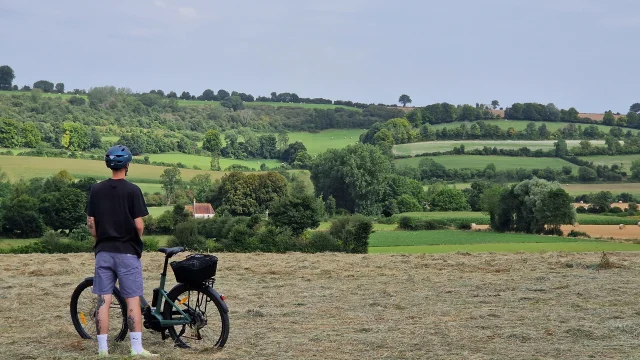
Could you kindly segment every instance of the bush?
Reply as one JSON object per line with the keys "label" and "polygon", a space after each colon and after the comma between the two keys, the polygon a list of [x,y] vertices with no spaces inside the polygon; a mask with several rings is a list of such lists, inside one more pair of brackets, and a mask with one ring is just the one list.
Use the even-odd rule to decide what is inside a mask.
{"label": "bush", "polygon": [[311,233],[309,240],[309,250],[312,252],[340,252],[340,245],[338,241],[332,236],[328,232],[322,231],[316,231]]}
{"label": "bush", "polygon": [[559,228],[555,227],[550,227],[552,228],[545,229],[543,232],[544,235],[549,235],[562,236],[564,235],[563,231]]}
{"label": "bush", "polygon": [[467,222],[459,222],[455,224],[456,229],[463,230],[471,230],[472,228],[471,223]]}
{"label": "bush", "polygon": [[[407,216],[401,216],[398,222],[398,228],[402,230],[414,231],[425,230],[437,230],[446,229],[452,225],[452,223],[444,219],[424,219]],[[469,223],[469,229],[471,227]]]}
{"label": "bush", "polygon": [[587,233],[579,231],[572,230],[566,235],[569,237],[581,237],[590,238],[590,234],[589,236]]}
{"label": "bush", "polygon": [[153,237],[146,237],[142,239],[143,245],[143,251],[154,252],[159,248],[159,241],[157,238]]}
{"label": "bush", "polygon": [[279,228],[272,226],[266,226],[256,235],[255,239],[258,245],[259,250],[265,252],[276,252],[281,253],[289,251],[299,251],[298,244],[296,244],[295,239],[292,235],[291,230],[285,227]]}
{"label": "bush", "polygon": [[611,213],[615,214],[619,214],[623,212],[623,211],[620,207],[616,206],[612,207],[609,211]]}
{"label": "bush", "polygon": [[371,219],[359,214],[354,214],[356,215],[340,217],[332,221],[329,233],[331,236],[338,240],[342,251],[349,253],[366,253],[368,249],[368,238],[372,231],[373,227]]}
{"label": "bush", "polygon": [[196,251],[204,249],[206,245],[206,239],[202,236],[198,234],[198,227],[196,222],[192,220],[177,224],[174,234],[168,241],[168,247],[174,247],[181,246],[190,251]]}
{"label": "bush", "polygon": [[83,225],[83,226],[73,229],[69,235],[69,239],[72,241],[79,242],[90,242],[94,239],[93,238],[89,230],[86,225]]}
{"label": "bush", "polygon": [[576,208],[576,212],[579,213],[586,213],[588,212],[587,208],[586,208],[583,206],[579,206]]}

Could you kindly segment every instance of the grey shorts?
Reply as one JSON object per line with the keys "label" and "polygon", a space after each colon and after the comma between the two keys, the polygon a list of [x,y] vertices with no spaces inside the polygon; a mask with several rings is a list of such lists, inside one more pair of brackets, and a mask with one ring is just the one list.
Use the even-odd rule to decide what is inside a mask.
{"label": "grey shorts", "polygon": [[95,270],[93,286],[93,293],[99,295],[107,295],[112,294],[116,279],[119,281],[120,290],[123,297],[128,298],[138,297],[143,295],[143,286],[142,267],[140,259],[134,255],[101,251],[96,254],[95,261]]}

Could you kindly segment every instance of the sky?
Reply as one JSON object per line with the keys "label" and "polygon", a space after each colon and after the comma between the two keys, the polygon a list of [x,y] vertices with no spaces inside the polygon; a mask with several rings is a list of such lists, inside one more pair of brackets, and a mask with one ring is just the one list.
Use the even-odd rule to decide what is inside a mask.
{"label": "sky", "polygon": [[206,89],[244,92],[258,96],[278,92],[294,92],[303,97],[320,97],[369,103],[396,103],[401,94],[410,94],[414,107],[440,102],[459,104],[489,103],[497,99],[505,107],[517,102],[553,103],[560,108],[576,107],[580,112],[627,112],[632,103],[639,102],[638,77],[640,18],[640,1],[634,0],[321,0],[245,0],[241,1],[199,0],[123,0],[97,1],[75,0],[0,0],[0,22],[5,30],[0,34],[0,65],[10,65],[17,74],[13,84],[30,85],[41,79],[64,83],[67,89],[111,85],[143,92],[153,89],[200,94]]}

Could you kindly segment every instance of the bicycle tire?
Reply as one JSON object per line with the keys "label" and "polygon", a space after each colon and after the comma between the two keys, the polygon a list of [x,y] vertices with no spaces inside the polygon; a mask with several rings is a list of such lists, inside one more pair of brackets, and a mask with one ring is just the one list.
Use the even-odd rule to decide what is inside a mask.
{"label": "bicycle tire", "polygon": [[[77,286],[72,294],[70,302],[70,314],[74,327],[80,336],[84,339],[95,339],[85,331],[83,326],[80,324],[80,320],[78,317],[78,300],[83,291],[92,286],[93,286],[93,278],[87,278]],[[126,304],[125,300],[120,293],[118,289],[114,287],[112,295],[117,299],[120,305],[122,314],[122,324],[120,329],[114,339],[115,341],[119,342],[124,340],[128,331],[126,319]]]}
{"label": "bicycle tire", "polygon": [[[213,346],[215,348],[223,348],[226,343],[228,338],[230,325],[229,326],[228,308],[221,299],[219,294],[210,286],[203,284],[199,286],[196,286],[179,283],[172,288],[167,295],[172,302],[176,302],[177,297],[187,291],[196,291],[205,295],[215,304],[219,314],[221,326],[220,335]],[[174,327],[170,326],[167,331],[173,340],[176,346],[182,348],[189,348],[191,347],[179,337]],[[172,304],[165,300],[163,311],[163,318],[167,320],[171,319],[173,309]]]}

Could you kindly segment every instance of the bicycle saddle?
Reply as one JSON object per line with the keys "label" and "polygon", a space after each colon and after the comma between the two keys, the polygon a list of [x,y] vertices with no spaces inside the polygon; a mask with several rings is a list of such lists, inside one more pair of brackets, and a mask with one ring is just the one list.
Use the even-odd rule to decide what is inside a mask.
{"label": "bicycle saddle", "polygon": [[174,255],[183,251],[184,251],[184,247],[175,247],[171,248],[159,248],[158,251],[165,254],[168,257],[170,257]]}

